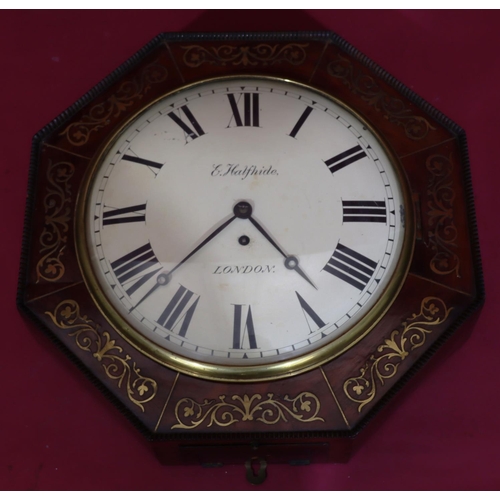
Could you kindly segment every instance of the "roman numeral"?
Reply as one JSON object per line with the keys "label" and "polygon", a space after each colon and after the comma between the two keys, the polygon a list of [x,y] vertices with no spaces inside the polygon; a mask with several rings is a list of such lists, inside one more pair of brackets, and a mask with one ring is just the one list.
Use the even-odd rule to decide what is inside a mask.
{"label": "roman numeral", "polygon": [[111,265],[116,277],[122,286],[132,283],[132,285],[124,291],[130,296],[161,269],[160,267],[145,274],[143,272],[155,265],[160,265],[149,243],[146,244],[142,246],[111,263]]}
{"label": "roman numeral", "polygon": [[304,110],[304,111],[292,130],[289,135],[294,138],[295,138],[297,134],[310,114],[313,110],[313,108],[309,106]]}
{"label": "roman numeral", "polygon": [[159,170],[162,168],[163,164],[142,158],[125,154],[125,155],[122,156],[122,160],[144,165]]}
{"label": "roman numeral", "polygon": [[377,263],[340,243],[339,242],[333,254],[323,269],[324,270],[362,291],[368,283],[375,271]]}
{"label": "roman numeral", "polygon": [[[259,93],[246,93],[240,94],[240,98],[236,101],[235,95],[231,93],[227,95],[232,110],[235,123],[237,127],[246,126],[250,126],[259,127]],[[241,96],[243,96],[243,121],[238,106],[241,101]]]}
{"label": "roman numeral", "polygon": [[126,223],[137,222],[145,222],[145,216],[146,204],[142,204],[118,209],[109,210],[103,213],[103,226],[110,225]]}
{"label": "roman numeral", "polygon": [[251,310],[251,306],[248,306],[248,311],[246,319],[243,325],[242,319],[243,307],[245,306],[238,304],[234,304],[234,316],[233,339],[233,349],[244,349],[246,337],[248,337],[248,344],[250,349],[258,349],[256,339],[252,315]]}
{"label": "roman numeral", "polygon": [[385,201],[372,201],[350,200],[342,200],[343,210],[343,222],[365,222],[386,223],[387,221],[386,206]]}
{"label": "roman numeral", "polygon": [[173,111],[167,115],[183,130],[187,137],[193,140],[205,134],[205,133],[196,119],[186,104],[180,107],[180,108],[190,123],[193,128],[192,128],[184,121]]}
{"label": "roman numeral", "polygon": [[325,162],[332,174],[345,167],[367,156],[360,145],[354,147],[347,150],[346,151],[327,160]]}
{"label": "roman numeral", "polygon": [[185,337],[186,333],[199,301],[199,295],[195,299],[193,292],[180,285],[178,289],[159,318],[158,323],[169,330],[174,331],[179,322],[181,322],[180,328],[178,332],[178,336]]}
{"label": "roman numeral", "polygon": [[314,333],[307,318],[308,317],[315,323],[318,330],[326,325],[318,315],[311,307],[302,297],[297,291],[296,294],[304,314],[307,323],[311,333]]}

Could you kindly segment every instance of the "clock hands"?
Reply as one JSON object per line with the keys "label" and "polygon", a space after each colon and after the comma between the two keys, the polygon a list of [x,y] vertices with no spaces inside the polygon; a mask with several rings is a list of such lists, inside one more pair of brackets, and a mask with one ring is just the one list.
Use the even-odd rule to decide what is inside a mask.
{"label": "clock hands", "polygon": [[294,256],[290,256],[285,253],[276,243],[258,222],[254,218],[250,216],[249,219],[250,221],[263,235],[280,253],[285,259],[284,264],[287,269],[296,271],[300,276],[310,284],[317,290],[317,288],[314,283],[310,280],[301,268],[300,269],[298,258]]}
{"label": "clock hands", "polygon": [[299,262],[297,257],[287,255],[271,237],[267,232],[252,216],[252,206],[247,202],[243,201],[237,203],[233,209],[234,215],[220,225],[213,231],[198,245],[174,267],[170,271],[161,273],[157,277],[157,281],[154,285],[129,311],[130,313],[135,309],[149,297],[159,288],[166,285],[170,282],[172,274],[202,248],[216,236],[232,222],[237,218],[248,219],[258,230],[278,251],[285,259],[284,264],[287,269],[296,271],[299,275],[316,289],[315,284],[311,281],[300,267]]}
{"label": "clock hands", "polygon": [[173,268],[168,272],[159,274],[157,278],[157,283],[139,300],[137,304],[130,309],[130,312],[139,306],[143,302],[160,287],[168,284],[171,278],[172,273],[175,271],[188,260],[204,246],[210,241],[224,229],[233,221],[237,218],[236,215],[234,215],[219,226],[208,236],[193,250]]}
{"label": "clock hands", "polygon": [[191,257],[210,241],[218,234],[229,225],[232,221],[236,219],[236,216],[233,216],[218,227],[208,236],[193,250],[181,261],[172,269],[168,273],[159,275],[159,277],[164,276],[166,280],[163,284],[167,284],[170,278],[170,275],[189,259]]}
{"label": "clock hands", "polygon": [[242,201],[235,205],[234,210],[235,216],[241,218],[249,220],[258,230],[278,251],[285,259],[284,264],[287,269],[296,271],[299,275],[317,290],[317,288],[314,283],[310,280],[301,268],[300,269],[298,258],[294,256],[290,256],[285,253],[262,226],[252,217],[252,206],[247,202]]}

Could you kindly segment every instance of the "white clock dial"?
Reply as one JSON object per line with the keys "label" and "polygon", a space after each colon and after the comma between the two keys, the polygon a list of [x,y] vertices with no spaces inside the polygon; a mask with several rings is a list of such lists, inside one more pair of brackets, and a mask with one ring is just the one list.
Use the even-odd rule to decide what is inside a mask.
{"label": "white clock dial", "polygon": [[161,348],[190,359],[216,365],[264,365],[302,356],[343,337],[377,304],[393,278],[400,259],[405,233],[403,191],[398,173],[377,137],[351,112],[323,94],[295,83],[261,78],[213,80],[171,94],[146,109],[121,132],[101,158],[93,174],[86,207],[87,243],[92,270],[107,301],[136,332]]}

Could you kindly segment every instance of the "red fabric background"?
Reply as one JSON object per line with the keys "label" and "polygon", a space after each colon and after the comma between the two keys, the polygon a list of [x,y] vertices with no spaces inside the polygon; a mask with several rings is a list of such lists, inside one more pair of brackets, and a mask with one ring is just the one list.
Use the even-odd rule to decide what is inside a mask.
{"label": "red fabric background", "polygon": [[[500,178],[498,163],[500,55],[500,12],[463,11],[170,11],[0,12],[0,64],[1,132],[0,191],[2,243],[0,247],[1,284],[0,399],[0,490],[69,489],[328,489],[351,490],[378,489],[498,489],[500,485],[499,371],[500,343],[498,307],[500,271],[497,261],[500,244],[497,207]],[[210,470],[196,467],[160,467],[142,437],[53,345],[19,316],[15,302],[31,138],[41,128],[161,31],[331,29],[339,34],[467,130],[486,283],[487,302],[474,325],[460,331],[362,433],[362,445],[348,464],[313,465],[306,467],[270,466],[268,481],[258,488],[245,482],[243,465]]]}

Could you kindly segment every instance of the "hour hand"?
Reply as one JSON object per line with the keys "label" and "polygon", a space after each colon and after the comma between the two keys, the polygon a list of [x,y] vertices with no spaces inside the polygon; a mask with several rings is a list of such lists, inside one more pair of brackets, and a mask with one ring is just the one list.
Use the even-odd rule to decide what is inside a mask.
{"label": "hour hand", "polygon": [[308,278],[304,271],[300,268],[297,257],[293,256],[289,256],[285,258],[285,266],[287,269],[294,270],[305,280],[309,283],[317,290],[317,288],[315,284]]}
{"label": "hour hand", "polygon": [[287,255],[268,233],[252,216],[252,206],[247,202],[239,202],[234,208],[235,216],[241,218],[249,220],[258,230],[278,251],[285,259],[285,268],[296,271],[299,275],[316,289],[317,289],[316,285],[311,281],[300,267],[299,262],[297,257]]}

